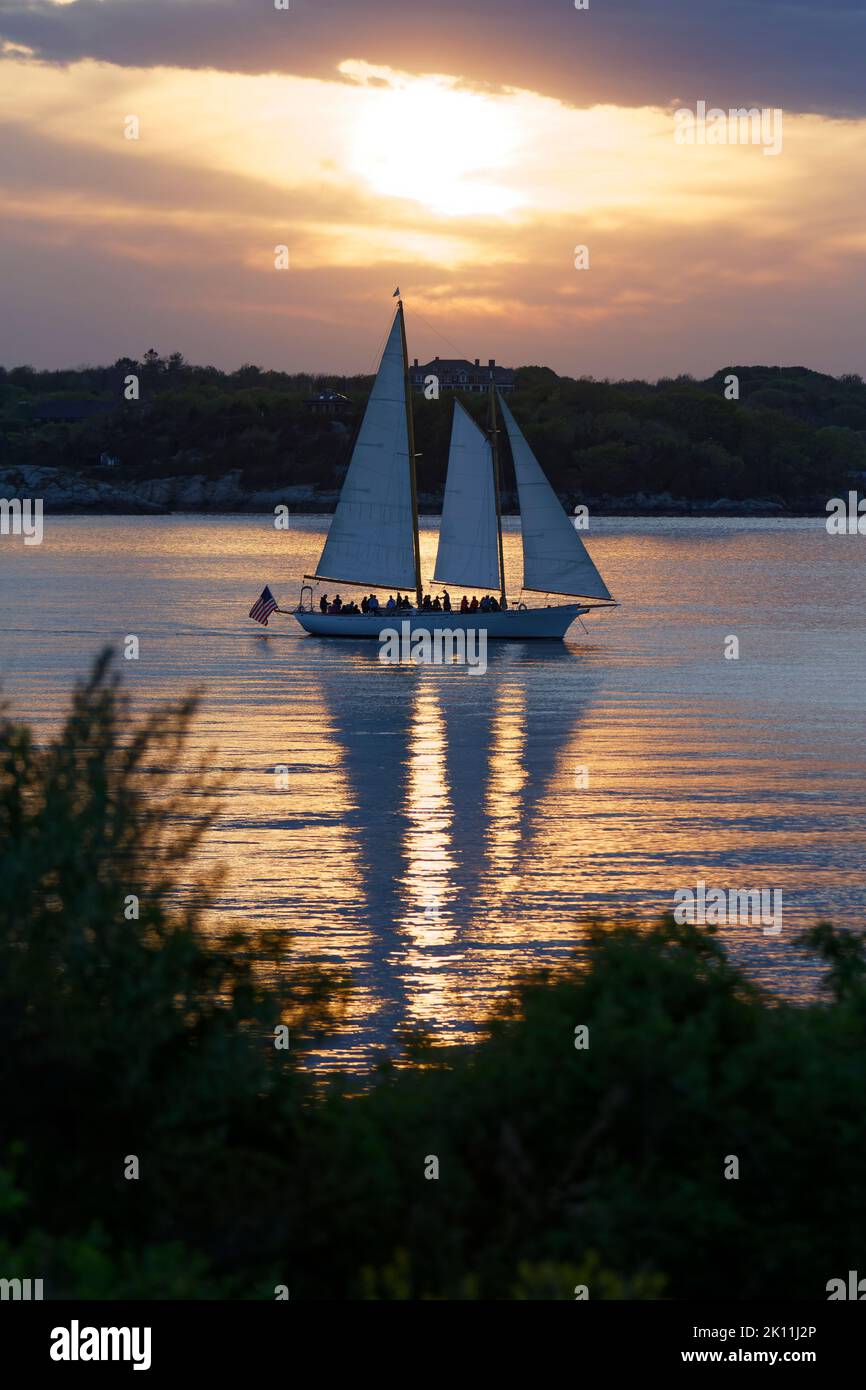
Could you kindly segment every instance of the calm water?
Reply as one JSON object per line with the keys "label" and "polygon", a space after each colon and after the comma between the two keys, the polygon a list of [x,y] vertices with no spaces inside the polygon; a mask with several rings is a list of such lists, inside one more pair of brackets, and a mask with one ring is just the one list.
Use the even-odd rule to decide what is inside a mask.
{"label": "calm water", "polygon": [[[866,928],[863,851],[866,804],[866,543],[859,537],[828,537],[821,521],[611,519],[595,521],[588,543],[621,608],[587,621],[565,645],[492,644],[484,677],[457,668],[383,667],[375,643],[318,642],[278,615],[262,630],[245,617],[266,580],[284,607],[295,604],[301,574],[315,566],[325,522],[311,516],[278,534],[267,517],[48,518],[42,547],[0,537],[0,670],[14,709],[47,736],[64,707],[70,685],[103,643],[137,633],[142,656],[123,668],[143,706],[203,684],[206,696],[196,735],[228,782],[223,813],[206,850],[230,870],[221,906],[238,920],[292,928],[297,950],[349,966],[356,985],[345,1028],[328,1053],[328,1062],[362,1069],[400,1027],[424,1027],[446,1042],[470,1036],[494,999],[527,966],[558,961],[580,946],[589,916],[615,912],[652,916],[671,906],[674,889],[703,881],[721,887],[782,889],[785,921],[779,938],[747,925],[722,929],[733,951],[757,979],[792,997],[808,997],[817,977],[790,944],[797,930],[822,916]],[[517,524],[510,521],[505,555],[513,587],[521,570]],[[422,534],[426,573],[431,573],[436,531]],[[724,660],[725,637],[739,637],[740,660]],[[275,787],[276,765],[288,766],[288,789]]]}

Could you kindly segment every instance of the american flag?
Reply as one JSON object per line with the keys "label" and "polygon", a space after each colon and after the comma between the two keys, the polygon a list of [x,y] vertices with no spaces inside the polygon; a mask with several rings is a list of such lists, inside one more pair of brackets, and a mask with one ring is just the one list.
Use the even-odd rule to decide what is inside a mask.
{"label": "american flag", "polygon": [[268,625],[268,616],[278,608],[278,604],[268,586],[266,586],[259,598],[250,609],[249,617],[264,625]]}

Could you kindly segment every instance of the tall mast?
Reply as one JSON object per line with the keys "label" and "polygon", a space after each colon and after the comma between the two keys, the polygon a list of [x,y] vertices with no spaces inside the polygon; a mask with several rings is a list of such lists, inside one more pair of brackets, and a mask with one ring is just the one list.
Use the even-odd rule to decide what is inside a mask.
{"label": "tall mast", "polygon": [[400,321],[404,371],[404,389],[407,426],[413,528],[413,548],[416,583],[416,608],[421,609],[423,600],[420,558],[419,533],[415,452],[414,425],[412,403],[412,386],[410,382],[403,302],[401,297],[398,301],[398,310]]}
{"label": "tall mast", "polygon": [[496,507],[496,513],[500,578],[500,603],[503,608],[506,602],[505,579],[502,531],[500,487],[500,478],[498,440],[498,431],[495,398],[495,385],[491,368],[490,379],[490,433],[494,478],[494,491]]}

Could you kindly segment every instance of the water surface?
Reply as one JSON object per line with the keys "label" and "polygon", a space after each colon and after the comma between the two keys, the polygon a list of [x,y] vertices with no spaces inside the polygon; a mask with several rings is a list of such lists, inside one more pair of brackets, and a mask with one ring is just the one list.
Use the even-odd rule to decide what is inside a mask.
{"label": "water surface", "polygon": [[[229,868],[220,908],[237,919],[293,931],[296,950],[348,966],[356,984],[345,1026],[326,1054],[329,1063],[361,1068],[404,1027],[424,1028],[445,1042],[470,1037],[494,1001],[527,966],[555,963],[580,946],[591,916],[632,913],[646,919],[671,906],[674,890],[702,880],[721,887],[782,889],[783,932],[771,938],[752,925],[722,928],[733,952],[757,980],[792,998],[810,997],[818,977],[791,943],[798,930],[820,918],[866,928],[863,851],[866,816],[866,545],[860,537],[830,537],[819,520],[601,519],[586,536],[594,557],[621,607],[575,626],[566,644],[492,644],[483,677],[459,667],[382,666],[375,643],[329,642],[308,637],[287,617],[259,629],[245,615],[266,581],[287,608],[318,557],[326,519],[298,517],[288,532],[275,532],[270,517],[173,517],[161,518],[48,518],[41,547],[0,537],[0,671],[13,708],[47,737],[65,707],[70,686],[102,645],[136,633],[142,654],[123,668],[137,700],[148,706],[200,684],[206,694],[195,736],[227,783],[222,814],[205,851]],[[507,522],[506,561],[514,594],[521,578],[517,522]],[[431,521],[422,534],[425,573],[432,573],[436,529]],[[729,636],[739,638],[739,660],[724,659]],[[276,767],[288,768],[286,788],[277,786]]]}

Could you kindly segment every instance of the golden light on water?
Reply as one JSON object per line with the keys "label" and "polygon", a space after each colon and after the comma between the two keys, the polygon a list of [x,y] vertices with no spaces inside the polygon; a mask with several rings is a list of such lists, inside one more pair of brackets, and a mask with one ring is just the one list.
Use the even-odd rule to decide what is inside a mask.
{"label": "golden light on water", "polygon": [[491,884],[500,899],[506,899],[519,883],[519,856],[524,836],[522,825],[522,795],[526,783],[525,752],[526,695],[517,681],[505,681],[493,708],[490,764],[485,793],[485,808],[489,823],[488,854],[491,872]]}
{"label": "golden light on water", "polygon": [[449,910],[450,876],[455,866],[452,843],[453,814],[445,764],[446,741],[442,709],[435,689],[418,682],[412,698],[411,738],[406,751],[406,814],[408,823],[403,839],[403,852],[406,868],[403,878],[408,903],[403,922],[419,946],[440,944],[454,935]]}
{"label": "golden light on water", "polygon": [[[491,644],[483,677],[455,667],[381,666],[373,644],[318,643],[275,617],[267,631],[254,630],[237,598],[268,580],[283,607],[294,603],[296,577],[312,569],[322,546],[321,520],[301,517],[284,533],[254,517],[56,518],[44,547],[3,551],[4,579],[21,597],[14,624],[28,632],[26,662],[17,638],[3,678],[8,698],[43,732],[57,723],[74,672],[115,632],[116,614],[92,601],[92,584],[108,587],[148,659],[123,664],[135,703],[148,709],[196,683],[206,692],[194,740],[225,784],[223,812],[203,848],[205,862],[228,870],[214,923],[288,930],[297,956],[337,965],[353,978],[345,1019],[327,1052],[331,1063],[362,1069],[396,1029],[421,1026],[443,1043],[469,1039],[526,967],[561,962],[582,945],[592,916],[653,918],[671,903],[674,888],[703,880],[723,886],[771,883],[785,894],[785,929],[779,938],[756,937],[749,927],[725,929],[730,947],[768,987],[803,995],[811,980],[791,942],[797,930],[820,916],[862,923],[862,753],[850,734],[862,681],[862,578],[819,522],[607,522],[590,536],[592,552],[623,604],[556,649]],[[508,525],[504,548],[510,592],[520,579],[519,534]],[[743,638],[740,662],[722,660],[723,637],[733,630]],[[421,528],[424,574],[432,573],[436,530]],[[812,618],[793,595],[813,594]],[[287,768],[287,786],[274,779],[277,766]],[[672,585],[670,575],[685,573],[692,583]]]}

